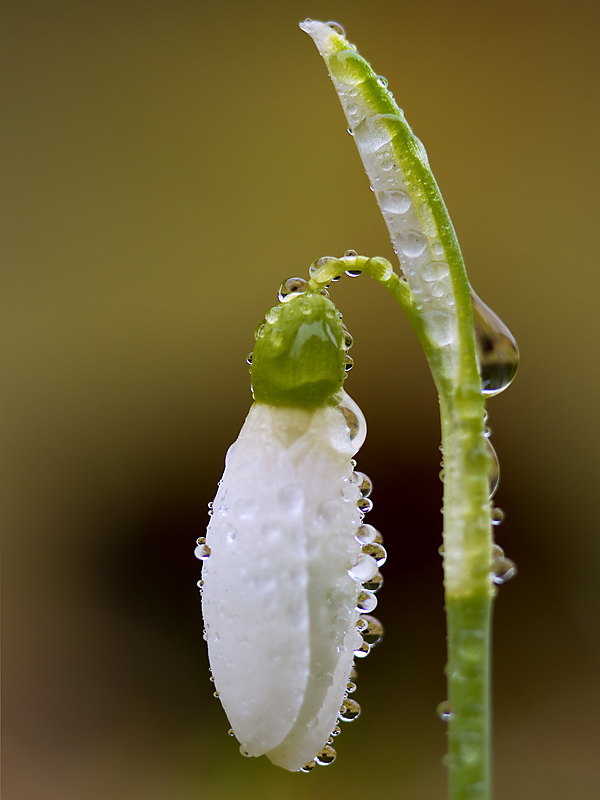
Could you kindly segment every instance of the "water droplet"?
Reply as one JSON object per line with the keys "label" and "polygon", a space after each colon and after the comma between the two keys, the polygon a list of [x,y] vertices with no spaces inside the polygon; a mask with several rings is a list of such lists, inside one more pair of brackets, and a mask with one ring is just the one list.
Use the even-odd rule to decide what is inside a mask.
{"label": "water droplet", "polygon": [[278,493],[277,499],[282,508],[286,511],[292,513],[299,513],[303,510],[305,497],[304,499],[304,491],[297,485],[290,484],[281,488]]}
{"label": "water droplet", "polygon": [[252,365],[253,352],[251,352],[247,355],[246,360],[246,361],[248,365]]}
{"label": "water droplet", "polygon": [[370,543],[363,546],[362,552],[374,558],[376,562],[378,567],[380,567],[384,565],[387,559],[387,553],[385,549],[382,545],[374,543]]}
{"label": "water droplet", "polygon": [[341,733],[341,729],[337,724],[333,729],[331,733],[331,736],[336,737]]}
{"label": "water droplet", "polygon": [[344,329],[342,337],[342,345],[343,349],[347,350],[351,348],[353,344],[353,337],[348,331]]}
{"label": "water droplet", "polygon": [[339,719],[343,721],[352,721],[358,717],[360,713],[360,705],[355,701],[347,697],[340,708]]}
{"label": "water droplet", "polygon": [[373,487],[372,481],[370,479],[366,474],[358,471],[357,471],[352,474],[350,479],[352,483],[357,484],[359,487],[360,492],[363,497],[369,497],[372,491]]}
{"label": "water droplet", "polygon": [[356,533],[355,538],[360,544],[368,544],[374,542],[378,533],[377,529],[373,526],[368,524],[362,524],[358,529]]}
{"label": "water droplet", "polygon": [[306,764],[301,768],[300,768],[299,772],[307,773],[311,771],[315,768],[316,765],[314,759]]}
{"label": "water droplet", "polygon": [[439,281],[449,276],[449,265],[444,261],[428,261],[423,267],[421,271],[421,275],[424,280],[428,282],[432,282]]}
{"label": "water droplet", "polygon": [[315,762],[319,765],[324,766],[331,764],[335,759],[337,754],[334,748],[328,745],[326,745],[317,755],[315,758]]}
{"label": "water droplet", "polygon": [[338,407],[343,413],[349,432],[349,437],[351,441],[358,440],[354,443],[361,446],[366,436],[366,422],[363,415],[358,405],[346,394]]}
{"label": "water droplet", "polygon": [[377,76],[377,80],[380,85],[386,89],[388,85],[388,81],[385,77],[381,76]]}
{"label": "water droplet", "polygon": [[254,335],[255,339],[258,339],[261,332],[264,328],[267,322],[263,319],[257,326],[255,330]]}
{"label": "water droplet", "polygon": [[384,581],[383,577],[378,570],[375,575],[369,580],[363,582],[363,588],[368,591],[377,592],[382,586]]}
{"label": "water droplet", "polygon": [[317,260],[310,265],[309,270],[309,275],[312,279],[328,262],[338,260],[333,257],[327,257],[322,257]]}
{"label": "water droplet", "polygon": [[421,314],[426,326],[426,330],[429,338],[439,346],[444,346],[451,343],[453,334],[450,322],[450,318],[448,314],[439,310],[433,310]]}
{"label": "water droplet", "polygon": [[360,591],[355,609],[360,612],[372,612],[376,607],[378,602],[376,596],[370,591],[364,589]]}
{"label": "water droplet", "polygon": [[361,636],[360,643],[356,642],[354,649],[354,654],[355,658],[364,658],[369,655],[370,647],[368,643],[364,641]]}
{"label": "water droplet", "polygon": [[352,130],[349,126],[347,129],[347,133],[352,136],[354,135]]}
{"label": "water droplet", "polygon": [[382,623],[376,618],[370,615],[363,615],[363,619],[367,621],[367,626],[362,632],[363,639],[371,648],[383,640],[384,630]]}
{"label": "water droplet", "polygon": [[338,22],[334,21],[328,21],[326,24],[336,33],[340,36],[346,38],[345,30]]}
{"label": "water droplet", "polygon": [[369,498],[363,497],[358,500],[357,505],[358,510],[363,514],[368,513],[373,507],[373,501]]}
{"label": "water droplet", "polygon": [[374,153],[376,152],[392,141],[397,125],[401,121],[400,117],[394,114],[376,114],[367,117],[358,124],[355,129],[355,134],[357,145],[362,153]]}
{"label": "water droplet", "polygon": [[411,258],[415,258],[419,256],[424,252],[426,245],[426,239],[422,234],[416,231],[409,230],[400,232],[395,239],[396,246],[404,256]]}
{"label": "water droplet", "polygon": [[197,581],[197,586],[201,591],[204,584],[204,580],[201,579]]}
{"label": "water droplet", "polygon": [[485,438],[486,445],[491,461],[491,465],[488,472],[489,486],[489,497],[492,498],[496,492],[499,484],[500,476],[500,469],[498,457],[494,448],[489,439],[490,438]]}
{"label": "water droplet", "polygon": [[313,717],[308,721],[307,726],[310,729],[316,728],[318,724],[318,719],[317,717]]}
{"label": "water droplet", "polygon": [[358,111],[358,106],[353,103],[347,106],[347,113],[352,116],[354,116]]}
{"label": "water droplet", "polygon": [[358,674],[356,669],[353,665],[351,668],[350,675],[350,679],[356,681],[357,677],[358,679]]}
{"label": "water droplet", "polygon": [[350,569],[349,569],[347,574],[354,580],[362,582],[373,580],[377,573],[377,563],[372,557],[361,553],[355,565]]}
{"label": "water droplet", "polygon": [[388,172],[392,170],[395,164],[391,161],[384,161],[381,166],[381,169],[386,172]]}
{"label": "water droplet", "polygon": [[[412,201],[409,195],[402,191],[383,191],[378,193],[377,198],[378,203],[382,211],[397,215],[404,215],[412,205]],[[390,170],[392,165],[389,166]]]}
{"label": "water droplet", "polygon": [[214,691],[213,694],[213,696],[217,698],[219,697],[219,693],[218,691]]}
{"label": "water droplet", "polygon": [[235,735],[233,728],[230,728],[227,732],[229,736],[234,737]]}
{"label": "water droplet", "polygon": [[362,274],[362,270],[346,270],[345,274],[349,277],[354,278],[360,277]]}
{"label": "water droplet", "polygon": [[471,290],[473,316],[482,384],[482,393],[487,396],[493,396],[498,394],[508,387],[515,377],[519,363],[519,351],[516,341],[508,328],[490,308]]}
{"label": "water droplet", "polygon": [[206,544],[206,540],[203,536],[197,539],[197,545],[194,551],[195,557],[200,560],[205,560],[209,558],[211,554],[211,548]]}
{"label": "water droplet", "polygon": [[494,583],[498,585],[501,585],[507,582],[517,574],[517,567],[514,561],[505,557],[497,557],[492,560],[492,571],[491,576]]}
{"label": "water droplet", "polygon": [[278,294],[278,298],[280,302],[287,302],[302,293],[306,291],[308,284],[307,280],[297,277],[292,277],[283,282],[280,287]]}
{"label": "water droplet", "polygon": [[351,681],[349,681],[346,688],[347,693],[350,694],[354,693],[356,691],[357,687],[355,683]]}
{"label": "water droplet", "polygon": [[495,507],[491,509],[491,525],[497,526],[501,524],[505,516],[504,512],[501,508]]}
{"label": "water droplet", "polygon": [[251,757],[249,752],[248,752],[243,744],[241,744],[239,750],[242,756],[247,757]]}
{"label": "water droplet", "polygon": [[439,703],[436,709],[436,713],[439,718],[443,721],[447,722],[451,719],[452,706],[450,702],[446,700]]}
{"label": "water droplet", "polygon": [[344,368],[347,373],[352,367],[353,367],[354,363],[353,359],[348,355],[346,355],[344,364]]}

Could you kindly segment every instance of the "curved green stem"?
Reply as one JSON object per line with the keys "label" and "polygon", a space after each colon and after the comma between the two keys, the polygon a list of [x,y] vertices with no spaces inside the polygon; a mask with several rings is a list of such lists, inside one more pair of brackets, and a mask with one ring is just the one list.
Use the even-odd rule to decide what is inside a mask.
{"label": "curved green stem", "polygon": [[482,392],[469,284],[456,236],[421,143],[414,135],[385,83],[337,30],[323,23],[308,21],[301,26],[313,38],[326,63],[390,233],[403,271],[402,279],[385,260],[355,256],[329,260],[312,276],[313,288],[324,285],[346,269],[361,269],[378,280],[390,291],[408,317],[421,342],[439,394],[444,474],[444,578],[448,636],[449,800],[490,800],[490,708],[489,687],[490,617],[494,591],[490,577],[492,554],[491,515],[489,476],[491,460],[484,435],[485,400]]}

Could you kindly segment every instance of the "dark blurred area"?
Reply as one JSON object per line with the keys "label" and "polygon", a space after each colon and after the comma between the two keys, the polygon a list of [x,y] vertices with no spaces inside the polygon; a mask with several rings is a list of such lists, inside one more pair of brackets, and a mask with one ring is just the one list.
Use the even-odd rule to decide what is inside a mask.
{"label": "dark blurred area", "polygon": [[600,796],[600,623],[598,278],[598,12],[596,3],[354,2],[240,3],[12,0],[1,9],[5,135],[3,241],[4,788],[6,800],[188,800],[362,797],[445,798],[445,731],[434,710],[445,692],[438,423],[435,391],[416,338],[388,295],[366,278],[344,279],[330,291],[355,339],[348,390],[366,413],[370,434],[357,462],[374,481],[372,523],[383,531],[389,556],[377,614],[386,627],[386,640],[359,669],[360,720],[342,731],[335,765],[300,776],[240,755],[210,684],[197,588],[201,565],[191,556],[195,538],[202,534],[228,445],[235,439],[251,402],[245,355],[253,347],[253,332],[285,277],[306,274],[312,260],[347,250],[393,258],[387,235],[326,71],[310,39],[296,27],[305,16],[337,20],[389,85],[425,146],[457,231],[475,291],[506,321],[519,342],[523,361],[514,386],[488,404],[502,475],[497,501],[507,514],[497,539],[519,566],[519,576],[499,592],[495,613],[495,776],[498,800],[594,800]]}

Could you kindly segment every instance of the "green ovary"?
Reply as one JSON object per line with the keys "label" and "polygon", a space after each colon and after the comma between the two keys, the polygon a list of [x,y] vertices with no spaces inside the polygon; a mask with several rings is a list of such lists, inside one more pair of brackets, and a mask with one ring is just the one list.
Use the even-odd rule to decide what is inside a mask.
{"label": "green ovary", "polygon": [[336,402],[336,396],[343,385],[346,355],[342,346],[343,332],[341,320],[333,303],[319,292],[305,292],[281,304],[267,313],[264,325],[260,329],[252,357],[251,377],[255,401],[271,405],[311,409]]}

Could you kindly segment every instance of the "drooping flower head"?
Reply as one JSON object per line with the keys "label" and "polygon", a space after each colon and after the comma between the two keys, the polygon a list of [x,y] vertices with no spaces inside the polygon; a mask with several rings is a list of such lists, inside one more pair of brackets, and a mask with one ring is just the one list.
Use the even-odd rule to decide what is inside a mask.
{"label": "drooping flower head", "polygon": [[257,331],[251,369],[254,403],[236,442],[229,450],[205,540],[199,540],[196,553],[202,560],[202,606],[211,668],[217,692],[245,756],[267,755],[273,763],[290,770],[309,770],[315,763],[328,764],[335,758],[331,737],[339,732],[338,721],[354,719],[361,709],[348,695],[355,687],[350,680],[355,656],[365,656],[382,634],[381,624],[367,614],[376,606],[374,591],[382,584],[378,568],[386,556],[375,528],[363,524],[363,515],[371,508],[369,479],[354,470],[353,457],[364,441],[367,429],[360,409],[343,390],[351,340],[333,303],[320,292],[304,291],[306,283],[294,278],[296,291],[279,294],[283,301],[268,313]]}

